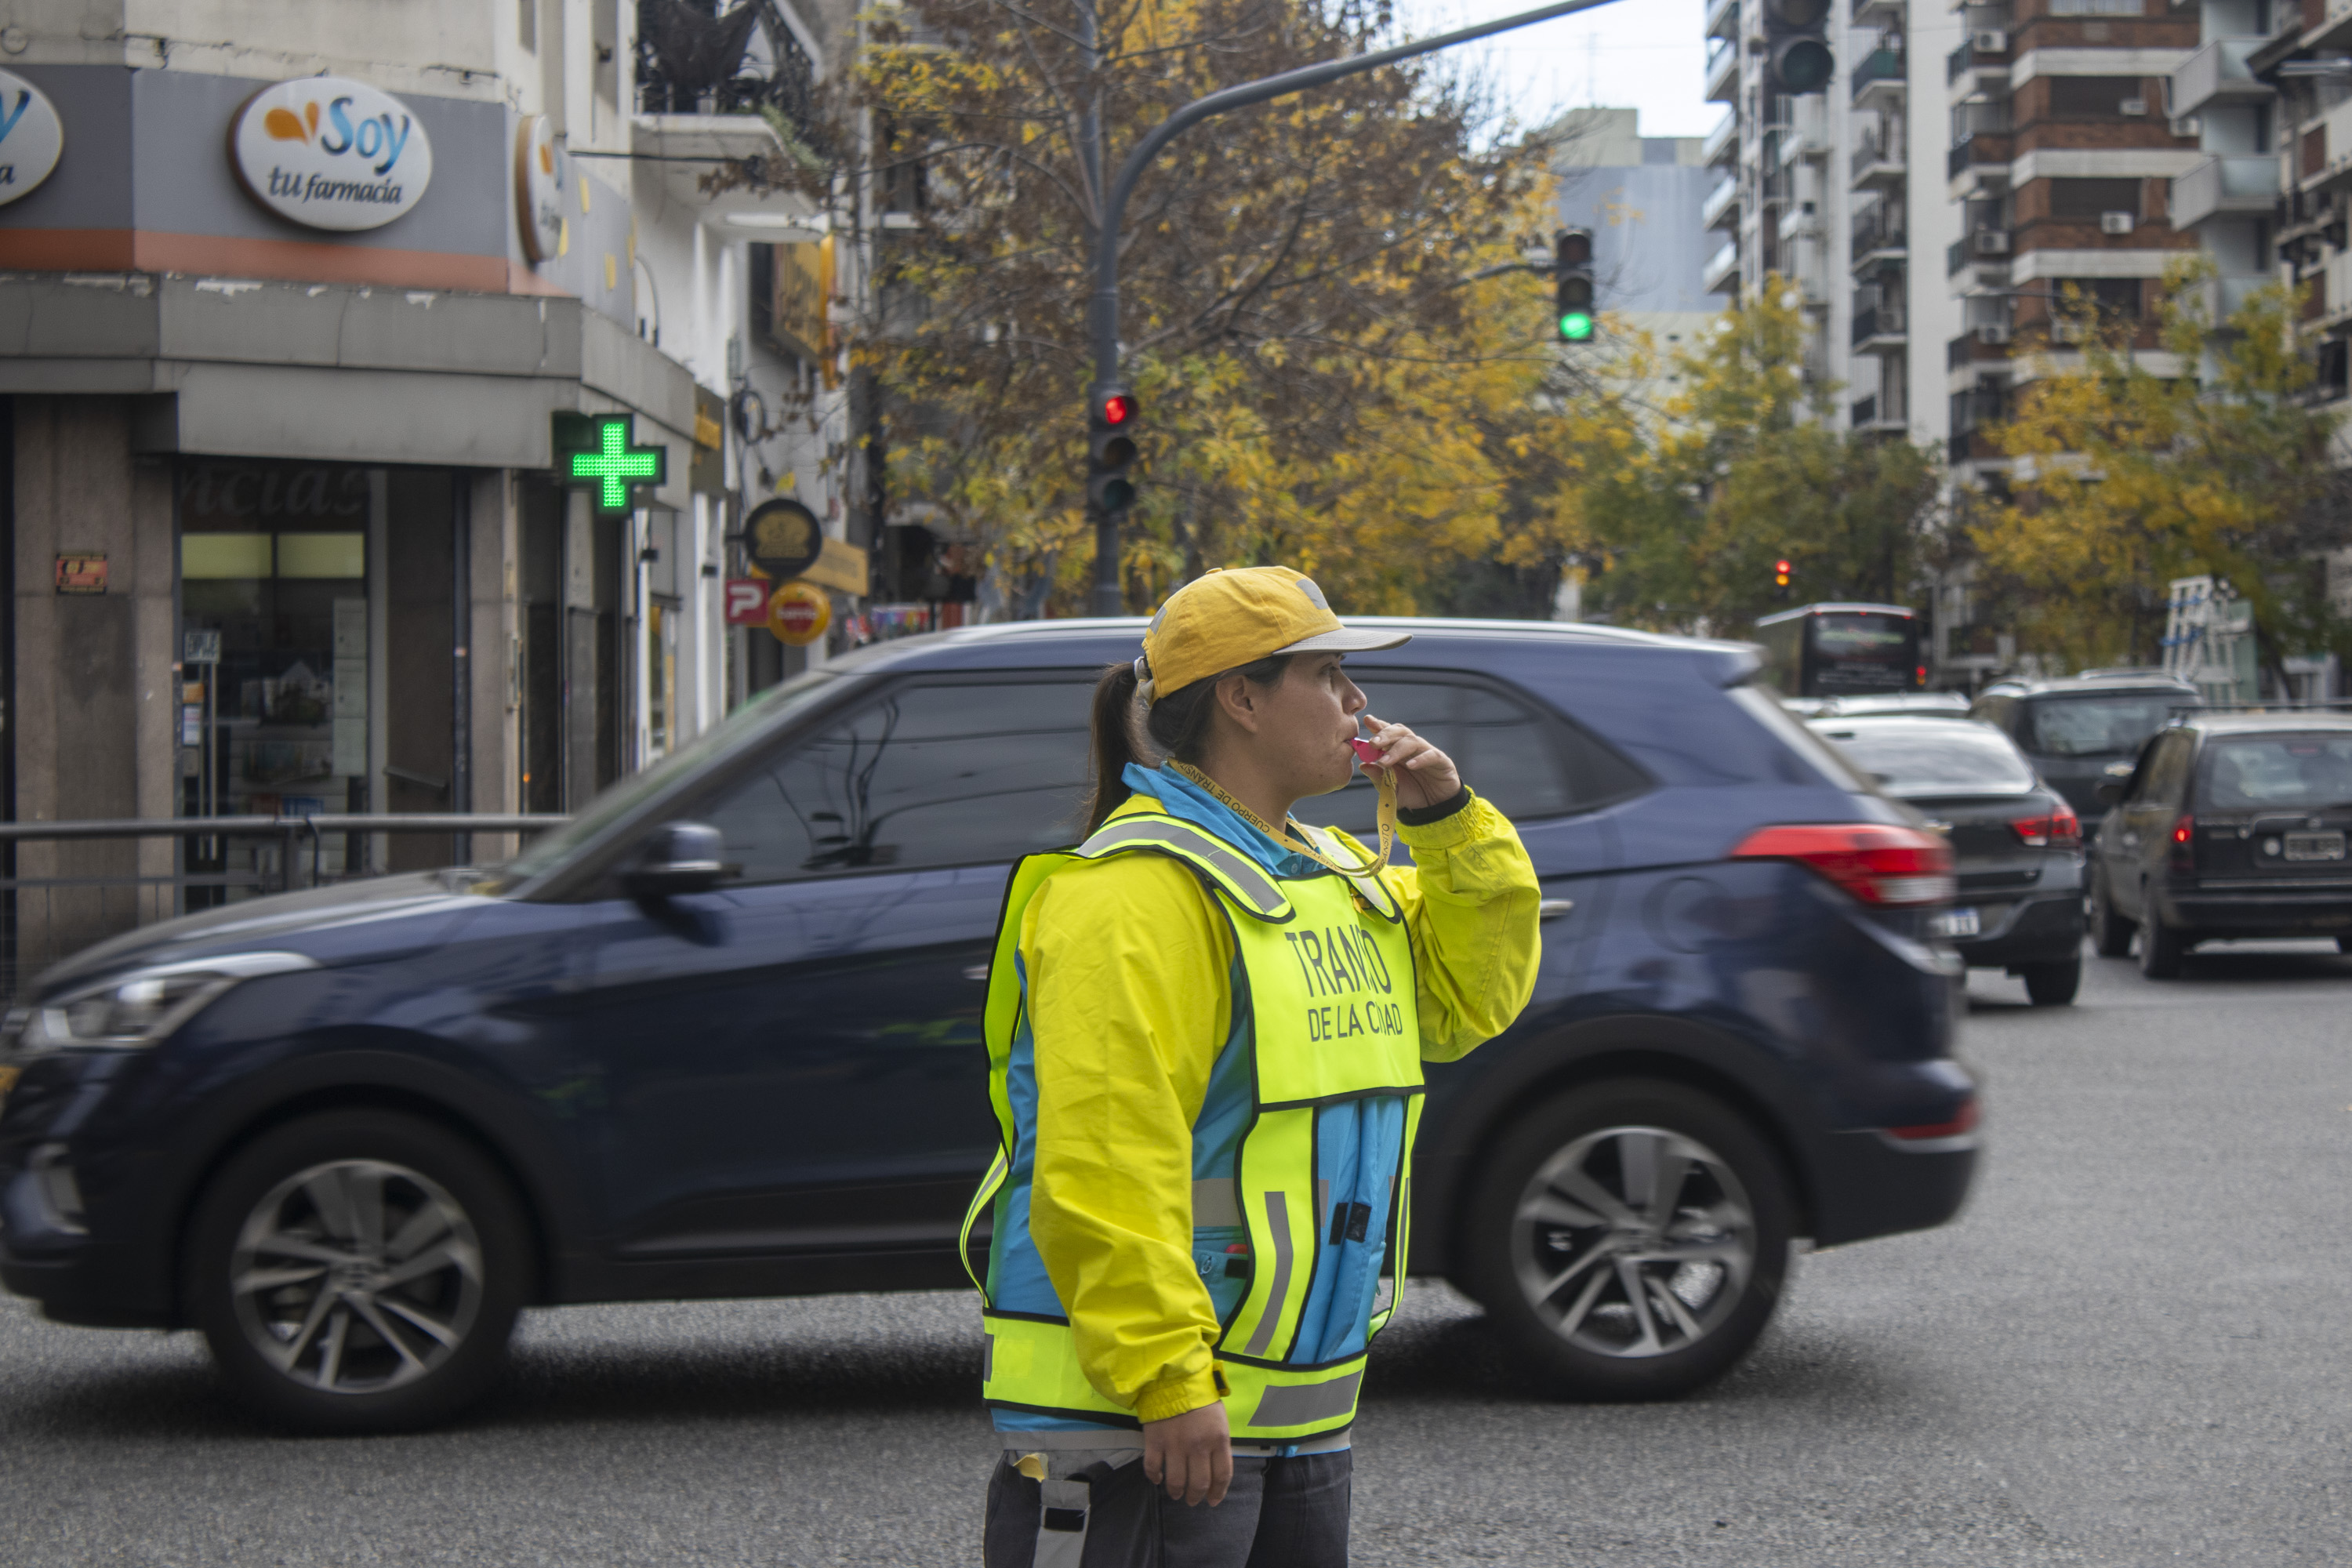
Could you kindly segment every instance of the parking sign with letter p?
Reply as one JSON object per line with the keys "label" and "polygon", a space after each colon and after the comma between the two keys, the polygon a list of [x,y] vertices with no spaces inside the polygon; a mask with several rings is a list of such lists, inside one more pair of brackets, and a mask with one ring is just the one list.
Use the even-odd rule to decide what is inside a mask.
{"label": "parking sign with letter p", "polygon": [[765,579],[753,577],[730,578],[725,586],[726,622],[730,626],[763,626],[768,620],[768,598],[772,584]]}

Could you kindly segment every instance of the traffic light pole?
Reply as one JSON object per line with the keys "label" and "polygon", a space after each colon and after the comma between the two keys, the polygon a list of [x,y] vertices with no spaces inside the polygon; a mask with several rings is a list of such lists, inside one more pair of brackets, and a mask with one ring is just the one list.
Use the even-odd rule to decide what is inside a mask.
{"label": "traffic light pole", "polygon": [[[1142,173],[1161,150],[1190,128],[1218,114],[1327,85],[1332,81],[1465,43],[1597,7],[1612,0],[1559,0],[1549,5],[1390,48],[1310,66],[1223,89],[1182,105],[1144,137],[1119,167],[1104,197],[1096,233],[1095,287],[1088,315],[1098,388],[1120,384],[1118,248],[1124,209]],[[1113,617],[1124,613],[1118,570],[1120,510],[1097,510],[1094,613]],[[1094,150],[1093,165],[1099,168],[1098,144]]]}

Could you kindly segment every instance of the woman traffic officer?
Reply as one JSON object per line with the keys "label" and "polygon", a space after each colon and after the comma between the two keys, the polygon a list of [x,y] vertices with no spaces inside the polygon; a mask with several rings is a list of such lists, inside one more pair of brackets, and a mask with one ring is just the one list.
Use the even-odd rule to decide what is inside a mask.
{"label": "woman traffic officer", "polygon": [[[1538,881],[1513,828],[1427,740],[1370,715],[1342,656],[1403,644],[1406,635],[1345,628],[1313,582],[1289,568],[1214,571],[1173,594],[1144,633],[1142,658],[1105,673],[1093,706],[1094,790],[1085,842],[1015,868],[992,965],[986,1028],[1002,1149],[966,1223],[991,1215],[983,1388],[1003,1453],[989,1489],[984,1561],[992,1568],[1098,1568],[1131,1564],[1334,1568],[1347,1560],[1352,1424],[1369,1340],[1388,1319],[1381,1272],[1406,1258],[1411,1150],[1422,1100],[1422,1060],[1453,1060],[1507,1026],[1528,999],[1538,961]],[[1341,789],[1360,767],[1381,798],[1379,847],[1290,820],[1294,802]],[[1393,835],[1412,849],[1412,868],[1387,866]]]}

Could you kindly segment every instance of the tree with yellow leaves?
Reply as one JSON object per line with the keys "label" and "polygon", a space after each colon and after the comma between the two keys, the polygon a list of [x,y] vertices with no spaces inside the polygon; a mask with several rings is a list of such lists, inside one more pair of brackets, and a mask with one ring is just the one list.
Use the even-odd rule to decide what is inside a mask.
{"label": "tree with yellow leaves", "polygon": [[[1523,275],[1465,282],[1543,227],[1546,147],[1512,138],[1486,142],[1480,100],[1425,66],[1381,70],[1206,122],[1161,154],[1130,202],[1122,253],[1125,358],[1142,408],[1142,483],[1121,572],[1129,605],[1142,609],[1209,565],[1278,559],[1314,574],[1343,609],[1412,611],[1444,564],[1492,552],[1538,414],[1532,400],[1549,359],[1543,285]],[[876,22],[859,62],[858,92],[875,117],[877,167],[919,217],[886,252],[879,311],[858,328],[855,350],[887,399],[892,500],[923,501],[982,544],[1015,613],[1084,607],[1092,538],[1083,512],[1083,394],[1092,370],[1084,314],[1103,171],[1089,165],[1085,122],[1098,114],[1112,163],[1178,105],[1219,88],[1369,47],[1388,18],[1297,0],[1108,0],[1094,11],[1099,58],[1090,58],[1077,15],[995,0],[919,0]]]}
{"label": "tree with yellow leaves", "polygon": [[[1563,471],[1551,503],[1506,550],[1526,559],[1550,552],[1584,574],[1586,613],[1657,629],[1740,635],[1759,616],[1808,599],[1903,600],[1922,579],[1940,544],[1939,467],[1932,451],[1910,442],[1838,428],[1830,415],[1832,388],[1808,384],[1802,364],[1810,325],[1793,287],[1776,278],[1718,319],[1714,331],[1671,356],[1681,391],[1661,407],[1642,406],[1637,389],[1655,383],[1654,350],[1637,342],[1612,374],[1565,395],[1555,448]],[[1773,564],[1790,560],[1795,582],[1787,596],[1775,592]]]}
{"label": "tree with yellow leaves", "polygon": [[2014,461],[2008,497],[1993,500],[1971,533],[1988,568],[2014,589],[2022,641],[2073,664],[2158,659],[2169,579],[2210,572],[2252,600],[2263,658],[2343,641],[2344,627],[2329,615],[2314,554],[2347,540],[2340,474],[2328,464],[2337,415],[2308,404],[2314,368],[2296,350],[2296,297],[2278,284],[2260,288],[2224,322],[2208,314],[2211,260],[2195,256],[2177,261],[2164,277],[2158,355],[2133,350],[2127,324],[2104,321],[2087,300],[2070,293],[2055,313],[2082,349],[2078,363],[2044,363],[1993,439]]}

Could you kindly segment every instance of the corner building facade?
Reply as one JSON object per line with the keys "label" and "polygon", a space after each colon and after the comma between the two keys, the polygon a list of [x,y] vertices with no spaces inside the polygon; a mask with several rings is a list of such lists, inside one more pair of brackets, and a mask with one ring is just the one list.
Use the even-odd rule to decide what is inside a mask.
{"label": "corner building facade", "polygon": [[[6,801],[16,820],[446,811],[566,811],[689,739],[752,688],[823,657],[725,624],[723,582],[746,569],[734,536],[747,503],[796,499],[845,545],[871,542],[842,360],[824,321],[861,287],[865,202],[851,189],[812,196],[709,174],[800,157],[817,140],[808,92],[856,41],[847,6],[764,5],[749,43],[707,83],[672,81],[636,35],[642,16],[682,7],[608,0],[415,0],[390,8],[252,0],[32,2],[0,37],[0,452],[6,459]],[[205,866],[160,841],[23,846],[17,877],[142,877],[142,898],[203,898],[152,879],[195,870],[275,886],[274,847],[221,840]],[[555,474],[554,425],[561,415],[627,415],[636,445],[666,449],[667,479],[623,516],[603,516]],[[353,835],[318,847],[321,875],[441,866],[462,848],[445,839]],[[832,294],[778,305],[777,276],[813,277],[820,247]],[[836,622],[858,607],[854,579],[836,600]]]}

